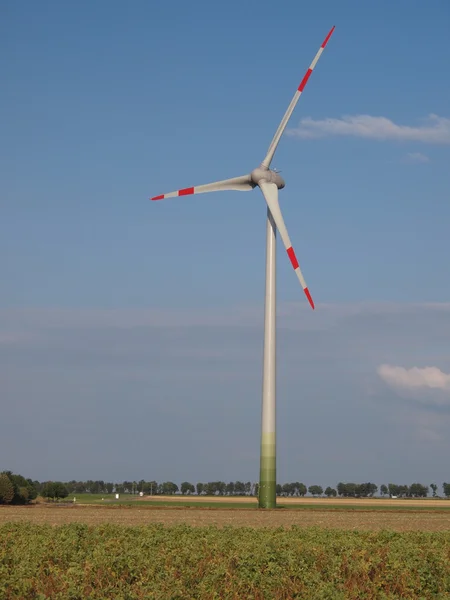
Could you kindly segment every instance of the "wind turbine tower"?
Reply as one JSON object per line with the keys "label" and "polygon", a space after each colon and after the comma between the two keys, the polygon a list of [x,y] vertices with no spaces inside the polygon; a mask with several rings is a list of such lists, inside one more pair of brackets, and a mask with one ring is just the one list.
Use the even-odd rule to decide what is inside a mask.
{"label": "wind turbine tower", "polygon": [[162,200],[168,198],[209,192],[230,190],[247,191],[259,186],[267,205],[266,242],[266,266],[263,371],[260,461],[260,475],[258,503],[260,508],[276,508],[276,502],[276,234],[278,230],[290,261],[312,309],[314,309],[314,304],[289,237],[278,201],[278,191],[285,187],[285,183],[279,173],[269,168],[282,135],[302,93],[335,28],[334,25],[326,37],[300,83],[279,125],[271,142],[266,155],[260,165],[248,174],[221,181],[183,189],[153,197],[151,200]]}

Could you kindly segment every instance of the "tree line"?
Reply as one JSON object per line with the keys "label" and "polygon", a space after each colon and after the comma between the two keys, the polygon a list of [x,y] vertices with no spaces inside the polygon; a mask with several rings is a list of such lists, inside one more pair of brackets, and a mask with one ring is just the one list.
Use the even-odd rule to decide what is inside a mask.
{"label": "tree line", "polygon": [[5,471],[0,473],[0,504],[25,504],[36,498],[38,494],[37,490],[31,479],[26,479],[21,475],[12,473],[11,471]]}
{"label": "tree line", "polygon": [[[170,481],[162,482],[142,480],[138,481],[106,482],[102,480],[70,481],[66,482],[56,481],[33,481],[10,471],[0,472],[0,504],[26,504],[39,496],[55,500],[78,494],[124,494],[165,495],[230,496],[258,496],[258,483],[236,481],[227,483],[220,481],[192,483],[185,481],[179,485]],[[304,497],[308,494],[314,497],[346,497],[361,498],[379,496],[385,496],[405,498],[420,498],[428,497],[431,488],[432,497],[437,497],[438,486],[433,483],[428,486],[418,483],[409,485],[383,484],[379,487],[371,482],[363,483],[339,482],[336,488],[313,485],[306,486],[303,482],[276,484],[276,494],[280,497]],[[450,483],[443,482],[442,488],[444,497],[450,498]]]}

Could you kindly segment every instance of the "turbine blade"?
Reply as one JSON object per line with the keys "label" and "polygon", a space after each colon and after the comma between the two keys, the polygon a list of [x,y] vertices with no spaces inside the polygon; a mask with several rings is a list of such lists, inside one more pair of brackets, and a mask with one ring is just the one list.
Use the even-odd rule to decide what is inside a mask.
{"label": "turbine blade", "polygon": [[264,196],[286,250],[290,260],[312,309],[316,308],[313,301],[302,273],[288,234],[278,201],[278,187],[273,183],[269,183],[265,181],[260,181],[259,186]]}
{"label": "turbine blade", "polygon": [[280,124],[272,140],[265,158],[262,165],[268,168],[270,165],[281,137],[300,97],[308,81],[310,76],[330,38],[336,26],[333,26],[323,42],[310,66],[306,72],[286,111]]}
{"label": "turbine blade", "polygon": [[251,191],[255,186],[251,179],[251,175],[242,176],[220,181],[202,185],[183,189],[153,197],[150,200],[160,200],[171,197],[183,196],[187,195],[218,191],[234,190],[241,191]]}

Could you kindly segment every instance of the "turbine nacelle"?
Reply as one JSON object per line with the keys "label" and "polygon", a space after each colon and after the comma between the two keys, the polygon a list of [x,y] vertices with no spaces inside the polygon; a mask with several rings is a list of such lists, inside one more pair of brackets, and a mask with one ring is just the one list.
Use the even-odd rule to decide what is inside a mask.
{"label": "turbine nacelle", "polygon": [[272,183],[276,185],[278,189],[283,189],[285,186],[285,182],[278,172],[267,168],[263,166],[260,166],[252,171],[250,175],[251,180],[254,184],[258,186],[261,181],[265,181],[267,183]]}

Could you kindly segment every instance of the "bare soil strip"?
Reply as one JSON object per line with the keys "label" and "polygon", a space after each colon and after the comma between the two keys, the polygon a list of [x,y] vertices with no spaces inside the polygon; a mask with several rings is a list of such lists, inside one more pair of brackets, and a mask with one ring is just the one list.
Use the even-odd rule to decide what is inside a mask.
{"label": "bare soil strip", "polygon": [[[392,506],[437,507],[450,508],[450,499],[438,499],[428,498],[422,499],[411,498],[407,499],[403,498],[394,499],[388,498],[334,498],[294,497],[277,497],[277,505],[320,505],[325,507],[329,505],[335,506],[340,505],[375,506]],[[163,496],[159,495],[157,496],[151,496],[137,497],[135,501],[160,501],[177,503],[178,502],[184,503],[205,502],[211,503],[215,502],[222,503],[247,503],[257,505],[257,498],[249,496],[236,497],[218,496],[199,496],[181,495]]]}
{"label": "bare soil strip", "polygon": [[161,523],[165,525],[184,524],[195,526],[207,526],[290,527],[294,525],[301,527],[317,526],[336,529],[357,530],[380,530],[385,529],[399,531],[450,531],[450,512],[429,512],[420,510],[404,512],[380,511],[356,511],[302,510],[279,509],[264,511],[254,511],[234,509],[181,508],[154,508],[147,506],[119,507],[110,508],[99,506],[68,506],[60,507],[43,505],[21,507],[17,506],[0,506],[0,523],[23,521],[28,521],[38,524],[62,525],[68,523],[79,522],[94,525],[105,523],[111,523],[129,525],[143,525],[153,523]]}

